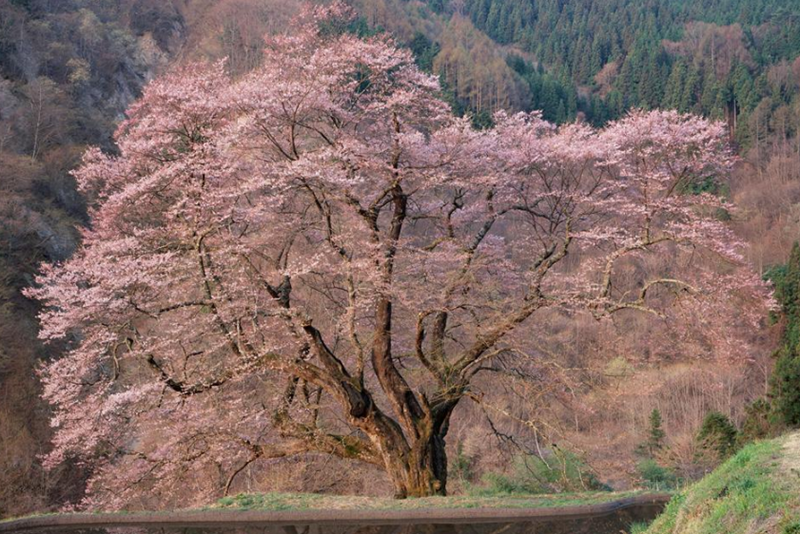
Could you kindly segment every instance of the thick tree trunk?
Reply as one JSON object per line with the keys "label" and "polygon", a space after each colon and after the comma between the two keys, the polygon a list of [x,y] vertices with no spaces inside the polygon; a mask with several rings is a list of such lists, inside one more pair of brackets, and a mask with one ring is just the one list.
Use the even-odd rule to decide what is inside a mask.
{"label": "thick tree trunk", "polygon": [[394,486],[395,498],[422,497],[438,495],[446,496],[447,472],[447,462],[444,437],[436,435],[429,439],[415,443],[404,457],[393,456],[387,459],[385,468]]}

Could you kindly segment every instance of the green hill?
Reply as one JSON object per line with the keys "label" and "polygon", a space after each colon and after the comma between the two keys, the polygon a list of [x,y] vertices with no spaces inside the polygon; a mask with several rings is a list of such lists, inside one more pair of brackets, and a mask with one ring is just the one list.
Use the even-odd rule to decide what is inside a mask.
{"label": "green hill", "polygon": [[665,511],[644,533],[648,534],[733,534],[737,533],[800,534],[800,432],[774,440],[754,443],[746,447],[716,470],[672,499]]}

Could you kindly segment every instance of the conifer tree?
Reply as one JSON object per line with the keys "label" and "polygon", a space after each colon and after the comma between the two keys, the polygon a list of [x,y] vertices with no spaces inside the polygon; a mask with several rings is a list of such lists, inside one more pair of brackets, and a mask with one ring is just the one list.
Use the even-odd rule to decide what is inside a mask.
{"label": "conifer tree", "polygon": [[665,94],[663,103],[666,108],[673,109],[680,109],[682,97],[684,89],[687,68],[685,61],[681,60],[674,63],[665,90]]}
{"label": "conifer tree", "polygon": [[651,456],[663,448],[664,444],[665,433],[662,427],[662,417],[660,412],[656,407],[651,413],[649,417],[649,427],[647,445],[647,450]]}
{"label": "conifer tree", "polygon": [[683,91],[678,106],[678,110],[684,113],[693,111],[703,90],[701,73],[696,66],[690,65],[686,73],[686,77],[684,81]]}
{"label": "conifer tree", "polygon": [[738,432],[736,428],[731,421],[726,415],[716,411],[713,411],[708,413],[704,419],[697,437],[697,442],[703,455],[712,462],[717,463],[729,457],[735,450]]}
{"label": "conifer tree", "polygon": [[790,426],[800,426],[800,245],[796,242],[793,247],[789,260],[783,271],[776,278],[776,297],[782,305],[786,320],[786,324],[782,346],[779,350],[772,381],[772,389],[771,393],[774,408],[781,422]]}

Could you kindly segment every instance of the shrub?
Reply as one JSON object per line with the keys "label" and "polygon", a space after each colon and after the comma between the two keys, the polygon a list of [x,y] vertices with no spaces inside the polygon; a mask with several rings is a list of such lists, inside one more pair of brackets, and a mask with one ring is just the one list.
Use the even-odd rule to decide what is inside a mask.
{"label": "shrub", "polygon": [[676,488],[678,484],[678,479],[673,471],[660,465],[654,459],[645,459],[639,463],[638,468],[639,473],[645,484],[649,489],[658,490],[670,490]]}
{"label": "shrub", "polygon": [[772,409],[768,401],[764,399],[758,399],[745,407],[746,415],[742,427],[737,439],[737,446],[741,446],[759,439],[763,439],[771,436],[774,434],[771,421]]}
{"label": "shrub", "polygon": [[483,487],[474,489],[472,493],[480,496],[533,493],[549,493],[549,491],[545,491],[541,486],[529,485],[529,481],[523,481],[515,480],[511,477],[498,473],[488,472],[482,478]]}
{"label": "shrub", "polygon": [[471,457],[465,454],[463,450],[463,445],[460,441],[457,446],[456,454],[452,459],[449,466],[449,472],[452,477],[461,481],[462,482],[471,482],[474,477],[474,471],[473,467],[474,461]]}
{"label": "shrub", "polygon": [[623,379],[631,376],[636,373],[634,367],[624,358],[618,356],[610,361],[606,366],[604,370],[604,375],[610,378]]}
{"label": "shrub", "polygon": [[697,440],[701,450],[707,455],[709,460],[717,463],[729,457],[735,452],[737,439],[737,430],[728,417],[720,412],[712,411],[707,414],[702,424],[699,432],[697,436]]}
{"label": "shrub", "polygon": [[486,473],[481,480],[481,486],[472,489],[471,494],[481,496],[519,494],[532,494],[594,490],[610,490],[609,487],[599,482],[585,462],[576,454],[555,448],[551,456],[546,460],[534,455],[522,455],[515,457],[510,474]]}

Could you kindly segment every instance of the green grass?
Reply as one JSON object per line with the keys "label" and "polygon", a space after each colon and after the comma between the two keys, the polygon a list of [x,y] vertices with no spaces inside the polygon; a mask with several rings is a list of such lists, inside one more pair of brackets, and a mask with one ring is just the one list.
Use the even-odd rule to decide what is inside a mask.
{"label": "green grass", "polygon": [[408,510],[431,509],[496,508],[533,508],[556,507],[606,503],[642,494],[639,490],[630,492],[590,492],[549,495],[523,495],[519,494],[492,496],[457,496],[416,498],[401,500],[367,497],[327,495],[300,493],[274,493],[242,494],[220,499],[211,509],[288,511],[299,510]]}
{"label": "green grass", "polygon": [[44,512],[40,513],[34,513],[21,517],[0,517],[0,524],[9,522],[17,520],[23,518],[32,518],[45,517],[49,516],[58,515],[58,513],[54,512]]}
{"label": "green grass", "polygon": [[639,522],[631,524],[630,529],[630,534],[646,534],[650,523],[642,522]]}
{"label": "green grass", "polygon": [[599,482],[583,460],[577,455],[563,452],[549,464],[536,455],[517,455],[507,473],[490,472],[483,475],[479,483],[473,483],[468,480],[464,484],[467,495],[474,497],[503,497],[519,495],[526,496],[559,493],[572,493],[610,491],[611,488]]}
{"label": "green grass", "polygon": [[663,514],[643,533],[650,534],[733,534],[741,533],[800,534],[800,479],[787,473],[784,464],[784,439],[754,443],[744,448],[712,473],[674,497],[667,506]]}

